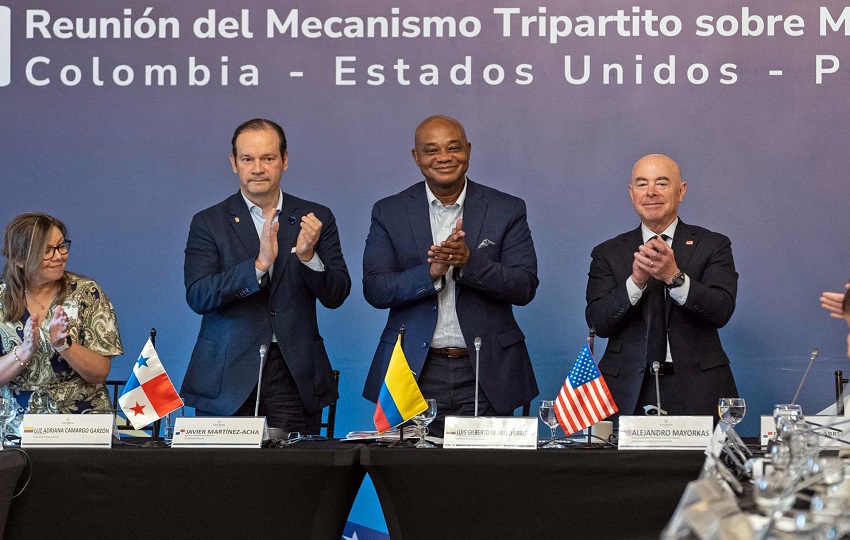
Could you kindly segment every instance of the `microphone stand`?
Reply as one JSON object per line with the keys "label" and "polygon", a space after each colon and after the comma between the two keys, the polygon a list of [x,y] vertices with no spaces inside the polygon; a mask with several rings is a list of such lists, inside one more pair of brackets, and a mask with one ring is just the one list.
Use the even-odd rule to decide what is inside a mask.
{"label": "microphone stand", "polygon": [[474,405],[474,416],[478,418],[479,402],[479,370],[480,350],[482,341],[480,337],[476,337],[474,341],[474,345],[476,353],[475,368],[475,382]]}
{"label": "microphone stand", "polygon": [[662,411],[661,407],[660,388],[659,378],[660,364],[658,361],[653,361],[652,366],[654,374],[655,381],[656,397],[657,402],[658,416],[660,416]]}
{"label": "microphone stand", "polygon": [[811,353],[809,363],[803,376],[800,382],[793,398],[790,404],[795,404],[801,390],[802,386],[808,375],[814,361],[818,357],[819,353],[819,349],[815,348]]}
{"label": "microphone stand", "polygon": [[260,402],[261,386],[263,370],[267,354],[267,344],[262,344],[259,349],[259,359],[260,357],[257,391],[255,406],[254,416],[258,418],[258,414]]}

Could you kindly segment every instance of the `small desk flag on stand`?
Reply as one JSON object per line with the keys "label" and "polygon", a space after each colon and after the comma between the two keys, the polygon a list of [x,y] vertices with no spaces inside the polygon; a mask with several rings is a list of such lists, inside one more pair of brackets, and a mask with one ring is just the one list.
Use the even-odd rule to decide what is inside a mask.
{"label": "small desk flag on stand", "polygon": [[556,416],[565,433],[570,434],[580,431],[616,413],[618,409],[604,380],[596,365],[587,343],[585,343],[556,400],[555,406]]}
{"label": "small desk flag on stand", "polygon": [[378,432],[382,433],[409,420],[414,416],[426,410],[428,406],[420,390],[404,354],[402,346],[402,334],[400,333],[396,342],[379,395],[375,413],[373,419]]}
{"label": "small desk flag on stand", "polygon": [[134,366],[133,371],[125,384],[123,393],[119,398],[119,405],[135,429],[140,429],[183,406],[183,402],[173,385],[163,367],[156,351],[149,338]]}

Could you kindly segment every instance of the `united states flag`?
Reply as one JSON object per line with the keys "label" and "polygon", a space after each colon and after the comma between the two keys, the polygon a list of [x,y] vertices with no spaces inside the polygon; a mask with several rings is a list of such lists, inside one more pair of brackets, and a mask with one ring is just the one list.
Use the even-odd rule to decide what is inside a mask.
{"label": "united states flag", "polygon": [[558,396],[555,404],[556,416],[565,433],[570,434],[580,431],[616,413],[618,409],[586,343],[581,351]]}

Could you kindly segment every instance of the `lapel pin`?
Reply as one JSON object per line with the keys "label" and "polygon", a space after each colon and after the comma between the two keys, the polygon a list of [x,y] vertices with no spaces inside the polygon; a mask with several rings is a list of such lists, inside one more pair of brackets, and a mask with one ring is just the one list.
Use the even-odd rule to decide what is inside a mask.
{"label": "lapel pin", "polygon": [[288,221],[290,225],[294,225],[296,224],[296,220],[295,216],[290,216],[288,219]]}
{"label": "lapel pin", "polygon": [[686,243],[686,245],[693,245],[694,243],[694,241],[692,240],[687,240]]}
{"label": "lapel pin", "polygon": [[240,222],[240,218],[239,217],[235,217],[234,220],[237,224],[238,223]]}

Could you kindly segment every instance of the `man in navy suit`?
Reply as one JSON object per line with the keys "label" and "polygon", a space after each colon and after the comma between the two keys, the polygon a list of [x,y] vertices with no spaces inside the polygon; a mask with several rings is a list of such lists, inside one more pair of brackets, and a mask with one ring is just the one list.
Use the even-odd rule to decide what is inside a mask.
{"label": "man in navy suit", "polygon": [[471,149],[463,127],[457,120],[444,116],[433,116],[423,121],[416,130],[412,157],[426,179],[374,205],[364,256],[364,296],[375,308],[391,310],[370,368],[363,396],[376,402],[399,330],[404,327],[404,353],[425,397],[437,399],[438,415],[430,431],[441,436],[444,416],[474,414],[475,376],[475,340],[481,338],[479,415],[507,415],[539,394],[522,331],[513,316],[512,305],[526,305],[533,299],[538,285],[536,256],[526,217],[526,205],[521,199],[471,181],[466,177]]}
{"label": "man in navy suit", "polygon": [[633,167],[629,191],[634,207],[641,219],[640,227],[596,246],[593,251],[586,294],[586,320],[598,336],[610,339],[599,366],[621,414],[644,414],[647,407],[654,408],[657,400],[653,364],[657,363],[662,408],[672,415],[716,415],[719,397],[737,397],[737,391],[727,356],[721,345],[718,330],[728,322],[735,308],[738,275],[735,270],[730,241],[726,236],[682,222],[678,217],[678,209],[687,189],[678,164],[666,155],[653,154],[641,158]]}
{"label": "man in navy suit", "polygon": [[322,408],[336,399],[331,365],[316,321],[316,299],[329,309],[339,307],[349,294],[351,283],[341,249],[334,215],[327,207],[283,193],[279,182],[289,163],[285,135],[278,123],[257,118],[241,124],[233,135],[230,162],[241,183],[239,192],[193,217],[185,251],[184,274],[187,302],[203,319],[181,391],[187,404],[196,408],[198,415],[229,416],[254,416],[261,345],[268,350],[263,372],[259,415],[267,417],[269,426],[313,435],[319,432]]}

